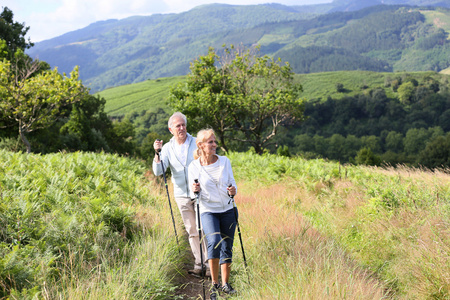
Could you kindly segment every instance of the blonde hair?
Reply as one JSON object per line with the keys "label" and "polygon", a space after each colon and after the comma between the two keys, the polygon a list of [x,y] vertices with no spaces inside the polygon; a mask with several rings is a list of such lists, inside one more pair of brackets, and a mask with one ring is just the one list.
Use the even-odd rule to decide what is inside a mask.
{"label": "blonde hair", "polygon": [[197,133],[196,142],[197,147],[197,151],[194,152],[194,159],[197,159],[201,156],[202,152],[201,154],[202,151],[199,144],[204,142],[212,136],[215,136],[215,133],[213,129],[202,129]]}

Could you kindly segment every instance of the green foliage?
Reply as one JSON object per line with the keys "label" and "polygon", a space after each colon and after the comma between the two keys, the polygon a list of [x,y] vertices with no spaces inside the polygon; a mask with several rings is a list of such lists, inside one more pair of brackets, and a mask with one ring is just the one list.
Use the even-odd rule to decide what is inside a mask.
{"label": "green foliage", "polygon": [[2,49],[0,55],[0,59],[5,58],[11,58],[17,50],[24,50],[33,46],[34,44],[30,42],[30,38],[26,41],[25,37],[30,27],[25,27],[25,24],[14,21],[14,15],[12,11],[7,7],[3,7],[2,6],[3,10],[0,14],[0,41],[4,41],[7,47],[8,56]]}
{"label": "green foliage", "polygon": [[[292,73],[289,64],[282,66],[280,60],[276,61],[267,56],[261,56],[257,53],[250,52],[251,49],[235,49],[232,45],[231,49],[224,48],[224,56],[219,57],[214,49],[210,48],[208,55],[202,56],[191,65],[191,74],[188,75],[186,85],[180,84],[171,89],[169,99],[171,105],[174,109],[184,113],[194,125],[194,128],[207,127],[213,128],[218,136],[222,148],[227,152],[229,139],[237,139],[252,146],[260,155],[275,135],[279,126],[294,121],[301,121],[303,116],[303,102],[298,97],[301,90],[301,85],[294,82]],[[241,132],[244,137],[236,136],[235,130]]]}
{"label": "green foliage", "polygon": [[403,150],[403,135],[400,133],[394,131],[390,131],[386,137],[385,143],[386,145],[386,149],[395,152],[402,152]]}
{"label": "green foliage", "polygon": [[118,153],[127,154],[134,154],[135,144],[134,138],[135,134],[135,129],[132,123],[127,119],[125,119],[120,122],[115,122],[113,123],[115,135],[117,139],[116,141],[111,141],[113,149],[115,149]]}
{"label": "green foliage", "polygon": [[344,86],[342,83],[336,83],[336,91],[339,92],[343,92],[345,91]]}
{"label": "green foliage", "polygon": [[[409,129],[417,128],[441,127],[444,133],[450,131],[450,108],[447,94],[448,76],[432,72],[413,72],[383,73],[356,71],[348,71],[293,75],[296,82],[301,82],[303,89],[301,96],[309,101],[304,102],[306,120],[301,124],[296,124],[288,130],[282,129],[275,139],[276,144],[288,146],[292,154],[299,154],[305,157],[325,157],[346,162],[352,161],[362,147],[369,147],[387,163],[395,165],[404,163],[409,164],[423,164],[418,157],[425,144],[408,154],[404,152],[404,139]],[[164,97],[156,102],[142,98],[142,105],[155,107],[148,111],[134,112],[133,104],[127,105],[127,99],[133,98],[133,85],[120,88],[122,96],[113,100],[122,103],[127,107],[127,117],[136,127],[136,144],[145,154],[141,157],[153,157],[150,139],[147,146],[143,146],[143,142],[148,134],[167,140],[167,122],[168,114],[162,109],[166,107]],[[403,83],[411,83],[414,89],[411,104],[407,106],[400,103],[398,89]],[[242,151],[249,150],[241,143],[231,142],[230,147]],[[163,88],[166,84],[162,81],[150,83],[155,91]],[[345,85],[345,93],[337,93],[335,87],[337,82]],[[189,120],[188,131],[195,134],[195,120]],[[106,90],[113,96],[117,88]],[[331,138],[335,134],[341,135],[334,137],[333,144]],[[180,77],[179,85],[185,77]],[[269,147],[273,152],[276,148]]]}
{"label": "green foliage", "polygon": [[23,57],[24,61],[18,61],[14,64],[6,60],[0,61],[0,95],[2,99],[0,103],[0,107],[4,116],[17,122],[19,135],[27,148],[27,152],[31,152],[31,146],[26,136],[29,133],[37,129],[49,127],[53,123],[61,116],[63,109],[71,104],[80,100],[81,96],[85,94],[86,90],[78,76],[78,69],[76,68],[71,72],[70,77],[65,76],[58,73],[57,69],[40,71],[41,66],[39,61],[33,61],[28,57]]}
{"label": "green foliage", "polygon": [[94,151],[100,149],[108,152],[112,150],[108,144],[113,142],[116,138],[114,131],[113,133],[112,123],[104,111],[104,107],[106,100],[98,96],[86,95],[80,101],[73,104],[71,112],[68,119],[60,129],[62,144],[60,147],[70,151],[82,150],[85,151]]}
{"label": "green foliage", "polygon": [[291,157],[291,154],[290,154],[288,146],[284,145],[277,148],[277,155],[281,156],[290,157]]}
{"label": "green foliage", "polygon": [[[248,185],[253,189],[262,189],[272,185],[276,187],[282,185],[282,189],[271,189],[284,201],[276,204],[284,206],[307,218],[311,225],[325,236],[332,239],[356,264],[386,284],[392,298],[424,298],[447,299],[449,295],[447,277],[449,264],[447,254],[450,244],[445,226],[439,225],[448,220],[450,192],[448,174],[437,172],[424,172],[416,169],[406,168],[389,169],[375,167],[353,166],[343,166],[335,162],[324,161],[320,159],[307,160],[297,157],[289,158],[272,155],[258,156],[251,153],[229,153],[237,180],[251,181]],[[290,193],[285,191],[290,189],[297,191]],[[292,249],[285,251],[292,255]],[[243,200],[241,206],[248,204]]]}
{"label": "green foliage", "polygon": [[406,134],[404,141],[404,149],[407,154],[416,154],[423,150],[426,145],[428,140],[432,137],[436,130],[439,132],[436,136],[444,135],[440,128],[429,128],[428,130],[423,128],[417,129],[419,128],[414,128],[409,130]]}
{"label": "green foliage", "polygon": [[358,151],[357,155],[355,158],[355,164],[359,165],[363,165],[374,166],[380,165],[381,161],[380,157],[376,156],[372,151],[370,148],[362,148],[362,149]]}
{"label": "green foliage", "polygon": [[4,138],[0,138],[0,149],[3,149],[15,152],[19,152],[20,151],[25,152],[26,150],[25,146],[23,144],[20,140],[20,138],[16,138],[2,137]]}
{"label": "green foliage", "polygon": [[[0,295],[4,297],[11,293],[36,295],[45,285],[64,276],[71,264],[79,267],[84,263],[90,264],[89,270],[119,249],[125,249],[131,243],[140,239],[138,233],[142,231],[137,218],[137,207],[149,202],[148,189],[143,182],[143,174],[146,170],[142,163],[115,155],[82,153],[41,155],[14,153],[0,150],[0,283]],[[112,256],[103,263],[114,260]]]}
{"label": "green foliage", "polygon": [[327,46],[297,46],[285,49],[283,48],[275,53],[278,55],[284,60],[290,62],[294,72],[298,74],[309,73],[328,72],[346,70],[362,70],[382,72],[391,71],[392,67],[385,61],[368,57],[347,49]]}
{"label": "green foliage", "polygon": [[411,104],[412,99],[414,92],[414,87],[413,83],[409,82],[404,82],[398,89],[399,99],[402,104],[407,105]]}
{"label": "green foliage", "polygon": [[[22,148],[14,143],[17,131],[26,151],[30,152],[32,145],[35,152],[48,153],[62,150],[71,151],[101,151],[124,153],[134,153],[133,144],[129,144],[129,138],[133,132],[125,136],[123,132],[119,132],[120,126],[114,127],[111,121],[104,111],[106,100],[98,96],[90,95],[78,79],[78,72],[76,68],[70,78],[58,74],[57,70],[49,71],[42,62],[33,61],[25,55],[13,66],[5,60],[2,87],[4,98],[0,105],[4,109],[0,115],[6,121],[0,122],[0,135],[4,137],[0,146],[2,148],[18,151]],[[28,74],[20,81],[15,81],[15,74],[19,74],[17,79],[21,79],[21,74]],[[13,72],[12,68],[18,70]]]}
{"label": "green foliage", "polygon": [[[387,92],[382,88],[367,89],[357,96],[346,96],[340,99],[328,97],[326,101],[309,101],[305,103],[305,111],[306,121],[293,132],[287,133],[293,138],[287,144],[301,153],[314,152],[321,156],[342,161],[349,161],[357,154],[348,150],[358,151],[363,147],[371,148],[374,153],[381,156],[384,152],[391,151],[389,155],[383,157],[392,159],[384,162],[396,164],[400,162],[411,164],[425,164],[420,161],[419,154],[426,146],[432,136],[442,136],[448,131],[439,126],[446,125],[445,117],[450,104],[447,92],[443,92],[446,82],[445,77],[423,77],[405,73],[400,75],[395,79],[389,80],[399,83],[398,91],[392,98],[387,96]],[[396,97],[401,98],[406,90],[401,87],[408,87],[409,95],[407,104],[399,102]],[[314,137],[319,135],[324,136],[322,140]],[[309,87],[307,80],[305,87]],[[327,146],[323,146],[324,141]]]}
{"label": "green foliage", "polygon": [[430,141],[426,145],[425,149],[420,152],[419,160],[421,164],[429,168],[442,168],[446,167],[450,165],[450,133],[448,133],[444,136],[436,136],[430,139]]}

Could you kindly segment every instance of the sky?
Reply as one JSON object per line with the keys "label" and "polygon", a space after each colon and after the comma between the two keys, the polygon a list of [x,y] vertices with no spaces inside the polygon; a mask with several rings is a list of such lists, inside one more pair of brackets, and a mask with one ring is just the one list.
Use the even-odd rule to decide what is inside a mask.
{"label": "sky", "polygon": [[141,15],[145,16],[155,14],[178,13],[186,11],[200,5],[214,3],[221,3],[237,5],[250,5],[268,3],[278,3],[286,5],[302,5],[326,3],[332,2],[332,0],[274,0],[270,1],[258,0],[218,0],[214,1],[208,0],[0,0],[0,5],[2,12],[4,7],[8,7],[13,13],[15,22],[23,23],[30,28],[27,35],[27,39],[30,38],[32,42],[37,42],[53,38],[68,32],[83,28],[94,22],[111,19],[122,19],[130,16]]}

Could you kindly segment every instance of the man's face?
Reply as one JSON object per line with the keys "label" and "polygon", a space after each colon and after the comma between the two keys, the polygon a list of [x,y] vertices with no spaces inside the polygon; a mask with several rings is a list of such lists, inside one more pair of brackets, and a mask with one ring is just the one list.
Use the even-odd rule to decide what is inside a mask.
{"label": "man's face", "polygon": [[183,119],[181,118],[175,118],[172,122],[172,126],[169,130],[174,136],[176,140],[183,141],[185,140],[187,136],[186,125]]}

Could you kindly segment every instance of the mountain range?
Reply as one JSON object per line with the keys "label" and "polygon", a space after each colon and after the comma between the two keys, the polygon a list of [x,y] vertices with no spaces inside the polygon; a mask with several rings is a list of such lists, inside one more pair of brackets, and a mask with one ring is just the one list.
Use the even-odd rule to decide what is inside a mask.
{"label": "mountain range", "polygon": [[290,63],[295,73],[304,73],[345,70],[394,71],[441,71],[450,67],[450,49],[448,35],[450,31],[450,1],[418,0],[335,0],[331,3],[313,5],[287,6],[274,3],[257,5],[235,5],[215,4],[203,5],[179,14],[157,14],[149,16],[136,16],[118,20],[105,20],[39,43],[27,51],[31,57],[46,61],[61,72],[69,73],[76,65],[80,66],[80,78],[94,92],[117,86],[154,79],[188,74],[190,62],[205,54],[210,46],[220,50],[222,45],[241,44],[247,47],[260,44],[261,53],[280,58]]}

